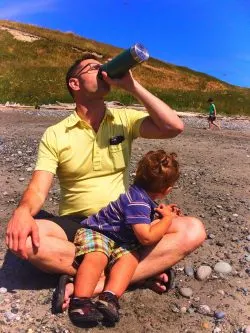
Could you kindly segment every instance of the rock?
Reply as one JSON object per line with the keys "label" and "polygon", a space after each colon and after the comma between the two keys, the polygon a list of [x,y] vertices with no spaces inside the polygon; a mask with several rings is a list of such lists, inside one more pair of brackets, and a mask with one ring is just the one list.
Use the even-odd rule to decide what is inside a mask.
{"label": "rock", "polygon": [[204,322],[203,321],[202,326],[204,329],[209,329],[210,327],[210,323],[208,322]]}
{"label": "rock", "polygon": [[187,310],[188,313],[191,314],[195,312],[195,308],[191,307],[190,306]]}
{"label": "rock", "polygon": [[250,236],[249,234],[246,238],[249,242],[250,240]]}
{"label": "rock", "polygon": [[201,266],[197,269],[196,274],[197,279],[201,281],[205,280],[210,276],[212,272],[212,268],[210,266],[206,265],[203,265]]}
{"label": "rock", "polygon": [[179,292],[183,297],[190,298],[193,294],[193,292],[191,288],[185,287],[184,288],[180,288],[179,291]]}
{"label": "rock", "polygon": [[16,315],[11,312],[12,311],[8,311],[4,313],[4,316],[7,321],[11,321],[15,319]]}
{"label": "rock", "polygon": [[232,266],[226,262],[222,261],[219,262],[215,264],[217,265],[214,266],[214,270],[218,273],[227,274],[231,272],[232,270]]}
{"label": "rock", "polygon": [[179,307],[177,305],[173,304],[172,306],[171,304],[171,311],[174,313],[179,313],[180,311]]}
{"label": "rock", "polygon": [[209,239],[214,239],[215,237],[215,235],[211,233],[209,233],[207,237]]}
{"label": "rock", "polygon": [[222,331],[219,327],[215,327],[213,331],[213,333],[220,333]]}
{"label": "rock", "polygon": [[184,271],[186,275],[191,277],[194,276],[194,270],[192,264],[185,264],[184,269]]}
{"label": "rock", "polygon": [[181,307],[180,309],[181,313],[186,313],[187,312],[187,308],[185,307]]}
{"label": "rock", "polygon": [[4,294],[7,293],[7,289],[5,287],[1,287],[0,290],[0,294]]}
{"label": "rock", "polygon": [[197,310],[198,313],[205,315],[207,315],[211,313],[211,310],[209,306],[207,305],[200,305]]}
{"label": "rock", "polygon": [[214,317],[219,320],[224,318],[225,317],[225,313],[222,311],[215,311],[214,313]]}

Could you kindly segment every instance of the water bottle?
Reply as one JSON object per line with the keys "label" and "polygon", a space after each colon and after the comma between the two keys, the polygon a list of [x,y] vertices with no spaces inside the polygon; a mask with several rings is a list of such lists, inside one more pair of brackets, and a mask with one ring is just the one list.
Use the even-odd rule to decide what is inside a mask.
{"label": "water bottle", "polygon": [[108,76],[111,78],[120,78],[124,76],[129,70],[138,64],[139,64],[147,60],[148,60],[149,56],[148,50],[141,44],[137,43],[136,44],[125,50],[118,55],[110,61],[102,65],[99,70],[98,74],[98,78],[102,79],[102,75],[101,72],[103,71],[107,72]]}

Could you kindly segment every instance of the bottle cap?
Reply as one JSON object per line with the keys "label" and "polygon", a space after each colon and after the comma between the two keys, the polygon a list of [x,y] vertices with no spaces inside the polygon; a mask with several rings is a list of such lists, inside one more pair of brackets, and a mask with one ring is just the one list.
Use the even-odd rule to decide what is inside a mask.
{"label": "bottle cap", "polygon": [[136,44],[132,46],[130,50],[131,54],[135,60],[139,63],[146,61],[149,57],[149,53],[147,49],[141,44],[140,43],[136,43]]}

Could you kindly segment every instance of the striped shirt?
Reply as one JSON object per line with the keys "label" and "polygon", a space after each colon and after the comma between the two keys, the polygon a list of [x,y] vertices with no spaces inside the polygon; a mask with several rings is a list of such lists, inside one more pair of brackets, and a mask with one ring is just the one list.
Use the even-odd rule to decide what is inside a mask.
{"label": "striped shirt", "polygon": [[102,233],[115,241],[128,243],[133,242],[138,242],[136,237],[133,232],[131,225],[136,224],[150,224],[154,217],[154,209],[157,205],[148,195],[145,190],[135,185],[131,185],[126,193],[121,194],[117,200],[109,203],[107,207],[101,209],[98,213],[91,216],[81,222],[82,226]]}

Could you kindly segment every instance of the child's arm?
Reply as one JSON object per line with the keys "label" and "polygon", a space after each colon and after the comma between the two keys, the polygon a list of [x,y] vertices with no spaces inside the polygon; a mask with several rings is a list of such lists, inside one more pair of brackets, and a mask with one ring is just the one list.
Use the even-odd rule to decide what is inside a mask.
{"label": "child's arm", "polygon": [[216,109],[215,104],[213,104],[214,114],[216,117]]}
{"label": "child's arm", "polygon": [[173,205],[168,205],[160,204],[159,207],[155,209],[162,217],[161,218],[157,223],[149,224],[136,224],[132,225],[133,230],[139,242],[143,245],[151,245],[157,243],[164,235],[167,231],[174,217],[178,216],[178,213],[176,211],[176,205],[172,204]]}

